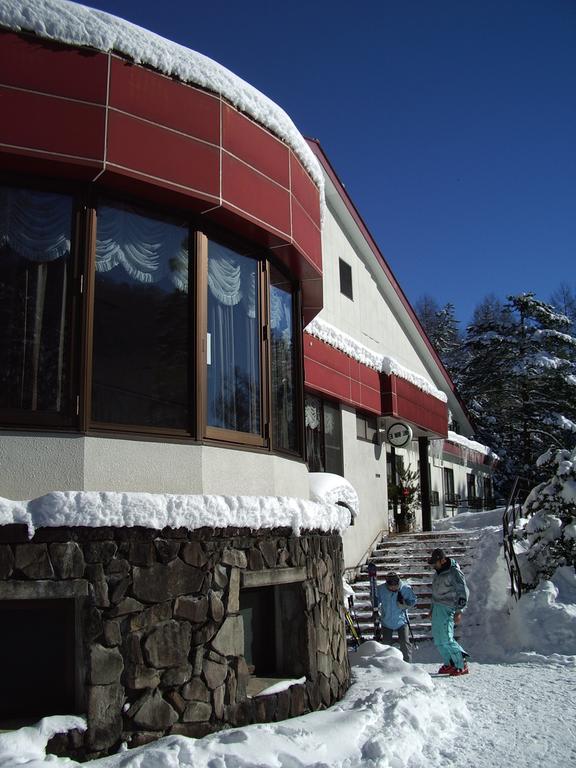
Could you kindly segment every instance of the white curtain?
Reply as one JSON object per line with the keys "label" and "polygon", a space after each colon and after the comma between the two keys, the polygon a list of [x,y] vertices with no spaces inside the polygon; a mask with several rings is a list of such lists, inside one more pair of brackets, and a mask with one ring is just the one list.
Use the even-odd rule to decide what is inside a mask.
{"label": "white curtain", "polygon": [[21,257],[34,262],[47,262],[54,261],[70,252],[70,243],[71,199],[62,195],[24,189],[0,187],[0,247],[9,247]]}
{"label": "white curtain", "polygon": [[210,336],[209,397],[209,423],[214,426],[253,433],[260,432],[260,372],[259,335],[257,305],[257,261],[236,253],[225,247],[211,241],[209,245],[208,276],[209,295],[208,300],[208,325]]}
{"label": "white curtain", "polygon": [[145,283],[158,283],[168,278],[180,291],[188,292],[188,231],[186,227],[175,225],[162,220],[143,216],[125,209],[101,205],[98,209],[96,248],[96,272],[107,272],[120,265],[132,279]]}

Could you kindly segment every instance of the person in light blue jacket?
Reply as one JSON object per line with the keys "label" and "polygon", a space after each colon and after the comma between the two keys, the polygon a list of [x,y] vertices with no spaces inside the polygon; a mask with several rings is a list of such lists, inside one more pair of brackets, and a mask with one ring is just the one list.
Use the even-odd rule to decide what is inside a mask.
{"label": "person in light blue jacket", "polygon": [[378,586],[377,597],[379,607],[381,630],[381,641],[388,645],[392,645],[393,634],[396,630],[398,634],[400,648],[405,662],[411,662],[412,656],[412,643],[411,643],[406,609],[416,604],[416,596],[407,582],[401,581],[399,575],[392,571],[385,576],[385,583]]}
{"label": "person in light blue jacket", "polygon": [[442,549],[438,548],[433,550],[428,563],[434,567],[435,573],[432,584],[432,612],[431,610],[433,640],[443,660],[443,664],[438,671],[439,674],[448,674],[454,676],[468,674],[468,666],[466,660],[467,654],[462,647],[454,638],[454,625],[460,623],[462,613],[467,605],[469,593],[465,578],[456,560],[448,557]]}

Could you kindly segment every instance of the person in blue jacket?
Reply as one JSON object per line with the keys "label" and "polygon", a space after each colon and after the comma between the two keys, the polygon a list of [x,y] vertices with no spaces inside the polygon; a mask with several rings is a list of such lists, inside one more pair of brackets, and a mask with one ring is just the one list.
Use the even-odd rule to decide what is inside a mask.
{"label": "person in blue jacket", "polygon": [[411,662],[412,656],[412,642],[411,644],[406,608],[416,605],[416,596],[408,583],[402,581],[397,573],[391,572],[385,576],[385,582],[378,587],[377,596],[379,608],[381,629],[381,641],[388,645],[392,644],[393,634],[396,630],[398,634],[400,648],[405,662]]}
{"label": "person in blue jacket", "polygon": [[434,549],[428,562],[436,571],[432,584],[432,630],[433,640],[443,660],[443,664],[438,671],[439,674],[461,675],[469,673],[466,659],[468,655],[454,638],[454,625],[460,623],[462,613],[465,609],[468,601],[469,593],[465,578],[456,560],[447,557],[444,551],[439,549]]}

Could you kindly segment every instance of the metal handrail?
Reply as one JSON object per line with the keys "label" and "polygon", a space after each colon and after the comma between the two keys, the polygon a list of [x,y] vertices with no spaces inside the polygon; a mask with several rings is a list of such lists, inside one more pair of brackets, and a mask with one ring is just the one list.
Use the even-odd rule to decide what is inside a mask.
{"label": "metal handrail", "polygon": [[511,587],[511,592],[515,599],[519,600],[527,585],[523,582],[520,568],[514,547],[516,522],[522,511],[522,504],[528,489],[528,481],[524,478],[520,477],[516,477],[502,518],[503,530],[503,545],[505,558],[510,577]]}

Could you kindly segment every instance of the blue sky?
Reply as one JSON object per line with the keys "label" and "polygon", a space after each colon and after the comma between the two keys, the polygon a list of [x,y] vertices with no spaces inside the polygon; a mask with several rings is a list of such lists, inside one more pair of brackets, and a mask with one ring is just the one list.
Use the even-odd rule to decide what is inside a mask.
{"label": "blue sky", "polygon": [[427,292],[441,304],[451,301],[464,325],[476,304],[490,291],[501,297],[528,290],[547,300],[562,282],[576,288],[576,0],[360,0],[356,3],[337,0],[281,3],[258,0],[189,3],[182,0],[93,0],[89,5],[114,13],[218,60],[285,108],[303,134],[318,138],[411,302]]}

